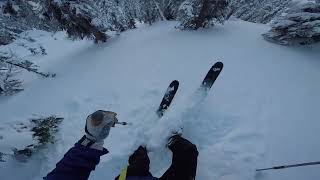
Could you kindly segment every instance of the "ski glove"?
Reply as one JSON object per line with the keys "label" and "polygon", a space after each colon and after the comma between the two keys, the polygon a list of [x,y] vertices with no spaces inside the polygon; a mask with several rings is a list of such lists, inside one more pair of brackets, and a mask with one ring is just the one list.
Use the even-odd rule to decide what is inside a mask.
{"label": "ski glove", "polygon": [[92,114],[87,117],[86,122],[85,128],[86,138],[81,144],[85,146],[89,146],[90,144],[90,148],[101,150],[103,150],[103,146],[104,140],[109,134],[111,127],[114,127],[115,125],[118,120],[116,117],[117,113],[109,111],[98,110]]}

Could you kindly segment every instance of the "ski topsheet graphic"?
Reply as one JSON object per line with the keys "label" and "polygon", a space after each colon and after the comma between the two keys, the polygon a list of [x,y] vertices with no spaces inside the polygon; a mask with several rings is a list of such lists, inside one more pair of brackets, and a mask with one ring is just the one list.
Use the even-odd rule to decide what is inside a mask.
{"label": "ski topsheet graphic", "polygon": [[223,64],[222,62],[218,62],[214,64],[208,72],[203,81],[202,80],[201,88],[206,89],[204,90],[209,90],[211,88],[215,81],[218,77],[223,68]]}
{"label": "ski topsheet graphic", "polygon": [[177,80],[173,80],[175,81],[172,81],[167,89],[163,98],[161,102],[157,111],[157,115],[160,117],[162,117],[164,113],[169,107],[177,91],[179,86],[179,82]]}

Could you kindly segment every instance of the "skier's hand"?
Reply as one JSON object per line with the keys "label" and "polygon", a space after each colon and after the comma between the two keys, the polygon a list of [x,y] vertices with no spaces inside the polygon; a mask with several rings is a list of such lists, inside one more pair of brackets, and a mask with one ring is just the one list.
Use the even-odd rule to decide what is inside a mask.
{"label": "skier's hand", "polygon": [[[109,111],[107,111],[99,110],[88,116],[86,120],[86,124],[85,128],[86,138],[90,141],[94,142],[94,143],[91,147],[95,148],[96,149],[102,149],[104,139],[109,135],[111,127],[114,127],[116,123],[118,120],[116,117],[117,113]],[[86,140],[81,144],[86,146],[88,144]]]}

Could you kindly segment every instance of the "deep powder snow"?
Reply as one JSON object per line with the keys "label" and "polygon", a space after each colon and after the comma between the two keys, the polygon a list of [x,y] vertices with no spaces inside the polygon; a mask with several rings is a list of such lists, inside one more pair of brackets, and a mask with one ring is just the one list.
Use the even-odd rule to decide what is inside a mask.
{"label": "deep powder snow", "polygon": [[[277,165],[320,160],[319,132],[320,128],[319,114],[320,100],[320,46],[288,47],[272,44],[263,40],[261,35],[270,27],[236,20],[227,22],[224,26],[217,26],[211,29],[195,31],[180,31],[174,28],[175,22],[162,22],[150,27],[142,27],[111,38],[108,43],[96,45],[86,40],[73,42],[66,39],[62,32],[52,36],[44,32],[33,32],[36,39],[47,49],[48,56],[33,59],[43,70],[57,73],[57,77],[49,80],[27,75],[24,91],[10,98],[0,99],[1,128],[0,151],[10,152],[10,147],[27,145],[31,135],[26,132],[18,133],[9,128],[16,122],[25,121],[34,114],[46,115],[56,114],[65,118],[57,135],[57,143],[48,147],[37,155],[28,163],[19,163],[12,161],[0,164],[0,174],[3,179],[40,179],[50,171],[67,150],[82,136],[86,116],[99,108],[118,112],[119,120],[133,123],[133,126],[118,126],[111,131],[111,135],[105,140],[105,146],[111,152],[103,157],[98,167],[91,175],[91,180],[113,179],[127,163],[128,156],[141,144],[146,144],[150,151],[151,170],[154,175],[159,176],[168,168],[171,160],[171,153],[165,147],[166,139],[172,130],[182,127],[184,135],[198,146],[199,153],[197,175],[198,180],[283,180],[320,179],[319,166],[297,168],[256,174],[255,169]],[[217,61],[224,61],[224,69],[205,100],[199,102],[195,92],[207,71]],[[174,79],[180,80],[180,87],[171,107],[161,120],[157,119],[155,112],[168,85]]]}

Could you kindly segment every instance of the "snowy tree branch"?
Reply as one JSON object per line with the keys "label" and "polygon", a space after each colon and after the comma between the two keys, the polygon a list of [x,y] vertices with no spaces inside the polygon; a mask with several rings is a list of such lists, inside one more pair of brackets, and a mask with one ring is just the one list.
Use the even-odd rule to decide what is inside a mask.
{"label": "snowy tree branch", "polygon": [[12,60],[12,56],[10,59],[10,57],[0,56],[0,62],[1,62],[15,66],[26,70],[30,72],[35,73],[41,76],[46,78],[51,77],[55,77],[56,75],[57,74],[46,73],[40,72],[35,68],[33,63],[27,60],[21,62],[21,61]]}

